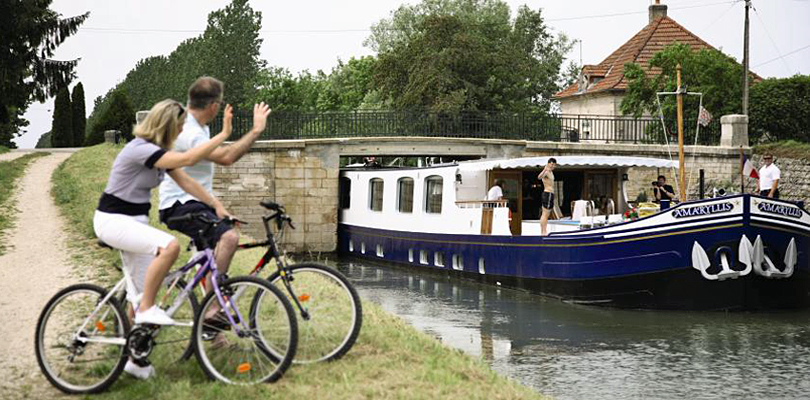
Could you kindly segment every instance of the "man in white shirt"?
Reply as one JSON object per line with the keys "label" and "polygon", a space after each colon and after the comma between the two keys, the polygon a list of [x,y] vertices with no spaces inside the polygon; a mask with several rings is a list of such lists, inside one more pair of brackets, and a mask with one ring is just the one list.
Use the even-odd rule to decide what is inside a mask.
{"label": "man in white shirt", "polygon": [[773,164],[773,156],[770,154],[765,154],[763,158],[765,165],[759,170],[758,191],[761,196],[778,199],[779,197],[779,193],[778,186],[781,175],[779,168]]}
{"label": "man in white shirt", "polygon": [[496,180],[495,184],[488,192],[486,200],[493,201],[502,200],[503,196],[502,188],[505,181],[498,179],[500,180]]}
{"label": "man in white shirt", "polygon": [[[188,92],[187,117],[181,133],[175,141],[173,150],[184,152],[210,139],[209,123],[214,120],[223,104],[224,85],[219,80],[209,77],[201,77],[192,84]],[[192,166],[182,168],[186,173],[202,185],[209,193],[213,194],[213,185],[214,163],[225,166],[235,163],[246,153],[264,130],[270,110],[268,106],[263,103],[254,105],[252,129],[241,138],[230,145],[218,147],[205,159]],[[213,209],[184,191],[171,179],[164,179],[159,188],[159,213],[161,222],[166,223],[169,218],[199,212],[205,212],[213,219],[227,217],[227,212]],[[213,234],[211,246],[214,250],[218,271],[224,274],[227,270],[238,245],[239,235],[229,224],[219,224]],[[166,225],[171,229],[180,231],[189,236],[199,245],[199,229],[206,227],[196,220],[181,222],[175,222]],[[212,285],[207,285],[209,291]]]}

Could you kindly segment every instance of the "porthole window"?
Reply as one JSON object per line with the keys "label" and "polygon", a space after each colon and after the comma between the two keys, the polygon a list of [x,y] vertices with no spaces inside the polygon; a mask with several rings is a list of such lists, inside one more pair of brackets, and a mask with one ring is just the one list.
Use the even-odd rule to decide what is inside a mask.
{"label": "porthole window", "polygon": [[413,262],[414,260],[414,252],[412,248],[408,250],[408,258],[409,262]]}
{"label": "porthole window", "polygon": [[463,256],[459,254],[454,254],[452,258],[452,265],[453,269],[458,270],[462,270],[464,269],[464,265]]}
{"label": "porthole window", "polygon": [[361,242],[361,253],[364,254],[365,254],[366,251],[366,247],[364,242]]}
{"label": "porthole window", "polygon": [[439,176],[430,176],[425,179],[425,213],[441,213],[442,205],[443,179]]}
{"label": "porthole window", "polygon": [[428,252],[425,250],[421,250],[420,253],[420,263],[425,265],[429,264],[428,259]]}
{"label": "porthole window", "polygon": [[350,240],[348,244],[348,248],[349,252],[353,252],[354,250],[353,241]]}
{"label": "porthole window", "polygon": [[384,257],[384,252],[383,245],[379,244],[377,244],[376,247],[376,255],[379,257]]}
{"label": "porthole window", "polygon": [[483,258],[479,258],[478,266],[479,270],[479,274],[485,274],[485,262]]}
{"label": "porthole window", "polygon": [[370,198],[369,201],[369,208],[373,211],[382,211],[383,205],[383,195],[384,183],[382,179],[378,178],[374,178],[370,180],[369,187]]}
{"label": "porthole window", "polygon": [[412,178],[400,178],[398,181],[398,194],[397,207],[399,212],[406,213],[413,213],[413,203],[414,181]]}
{"label": "porthole window", "polygon": [[436,266],[443,267],[444,265],[444,254],[440,252],[435,252],[434,255],[434,265]]}

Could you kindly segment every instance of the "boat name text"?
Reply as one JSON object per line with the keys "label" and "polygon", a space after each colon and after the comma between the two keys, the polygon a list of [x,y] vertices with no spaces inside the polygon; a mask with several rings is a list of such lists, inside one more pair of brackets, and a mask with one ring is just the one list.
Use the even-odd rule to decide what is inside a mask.
{"label": "boat name text", "polygon": [[732,211],[734,205],[728,201],[723,203],[719,203],[693,207],[681,208],[675,210],[671,213],[675,218],[679,218],[699,216],[710,215]]}
{"label": "boat name text", "polygon": [[774,203],[762,202],[758,204],[758,209],[763,212],[768,213],[780,215],[788,217],[797,218],[802,218],[802,211],[798,208]]}

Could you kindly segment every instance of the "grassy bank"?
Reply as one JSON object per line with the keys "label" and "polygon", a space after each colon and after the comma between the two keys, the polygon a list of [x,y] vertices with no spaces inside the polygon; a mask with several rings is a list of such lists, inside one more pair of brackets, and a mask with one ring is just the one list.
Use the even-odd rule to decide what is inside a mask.
{"label": "grassy bank", "polygon": [[[433,338],[418,331],[400,319],[385,312],[377,305],[366,301],[364,305],[364,324],[357,343],[345,357],[337,362],[293,366],[279,382],[269,385],[239,387],[208,381],[194,359],[172,367],[156,353],[152,357],[158,371],[158,378],[147,381],[137,381],[124,374],[109,391],[92,398],[107,399],[138,399],[143,398],[166,399],[312,399],[320,398],[339,399],[418,399],[434,398],[471,399],[537,399],[542,397],[531,390],[496,374],[482,361],[446,347]],[[101,145],[78,151],[53,174],[54,197],[71,225],[77,265],[87,276],[106,284],[121,277],[112,265],[121,263],[112,251],[97,249],[93,243],[92,214],[105,184],[111,163],[120,147]],[[232,267],[233,275],[244,273],[254,265],[262,251],[261,250],[238,252]],[[151,221],[157,227],[156,212],[153,206]],[[188,259],[188,254],[182,254],[177,264]],[[187,239],[181,237],[181,243],[187,243]]]}
{"label": "grassy bank", "polygon": [[[23,174],[27,166],[35,159],[48,154],[49,153],[31,153],[11,161],[0,162],[0,195],[0,255],[5,253],[7,249],[4,238],[7,230],[13,225],[14,217],[17,211],[15,205],[11,203],[11,197],[14,193],[20,178]],[[8,150],[7,148],[0,146],[0,153]]]}
{"label": "grassy bank", "polygon": [[2,154],[10,151],[10,149],[9,148],[4,146],[0,146],[0,154]]}
{"label": "grassy bank", "polygon": [[784,158],[805,159],[810,157],[810,143],[806,143],[791,140],[774,143],[762,144],[753,146],[753,153],[757,155],[763,155],[767,153],[771,153],[778,158]]}

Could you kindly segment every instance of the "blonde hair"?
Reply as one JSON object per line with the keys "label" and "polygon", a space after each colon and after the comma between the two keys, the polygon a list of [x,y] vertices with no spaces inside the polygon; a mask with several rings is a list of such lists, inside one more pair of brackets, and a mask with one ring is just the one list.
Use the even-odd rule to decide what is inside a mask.
{"label": "blonde hair", "polygon": [[134,135],[159,146],[165,149],[171,149],[180,132],[179,125],[185,121],[187,112],[183,106],[179,102],[170,99],[166,99],[155,104],[141,123],[135,126],[133,133]]}

